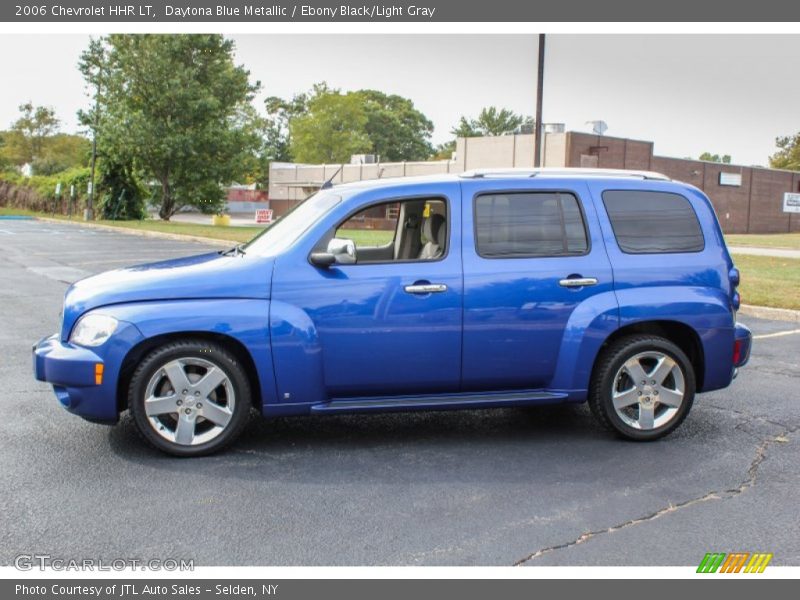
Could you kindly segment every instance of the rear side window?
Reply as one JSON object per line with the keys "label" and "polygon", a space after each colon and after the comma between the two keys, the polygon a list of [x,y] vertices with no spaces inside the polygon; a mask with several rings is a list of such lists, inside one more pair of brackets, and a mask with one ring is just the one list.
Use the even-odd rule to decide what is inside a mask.
{"label": "rear side window", "polygon": [[704,239],[697,217],[691,204],[686,198],[678,194],[665,192],[625,190],[609,191],[604,192],[602,196],[618,245],[624,253],[680,253],[701,251],[704,247]]}
{"label": "rear side window", "polygon": [[476,242],[478,255],[485,257],[534,257],[585,254],[589,247],[582,213],[576,197],[570,193],[554,192],[522,192],[515,193],[490,194],[478,196],[475,201]]}

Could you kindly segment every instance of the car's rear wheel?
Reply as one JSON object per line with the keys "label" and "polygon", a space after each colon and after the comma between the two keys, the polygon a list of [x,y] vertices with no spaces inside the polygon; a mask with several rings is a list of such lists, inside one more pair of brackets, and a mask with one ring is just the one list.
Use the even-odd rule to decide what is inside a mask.
{"label": "car's rear wheel", "polygon": [[179,456],[199,456],[216,452],[237,438],[247,422],[251,406],[249,382],[241,364],[233,355],[220,345],[203,341],[187,340],[169,343],[153,351],[142,360],[131,379],[128,403],[138,430],[147,441],[160,450]]}
{"label": "car's rear wheel", "polygon": [[694,399],[696,383],[694,370],[691,362],[686,355],[678,346],[666,339],[658,336],[630,336],[616,341],[604,350],[594,370],[589,395],[590,408],[601,423],[627,439],[642,441],[652,440],[665,436],[679,426],[688,414]]}

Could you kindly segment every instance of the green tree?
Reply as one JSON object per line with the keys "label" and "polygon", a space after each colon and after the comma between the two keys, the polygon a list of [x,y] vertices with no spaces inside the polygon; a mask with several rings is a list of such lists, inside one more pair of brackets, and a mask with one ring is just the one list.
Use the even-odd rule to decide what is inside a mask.
{"label": "green tree", "polygon": [[276,97],[268,97],[265,102],[267,116],[256,118],[256,128],[260,135],[260,144],[250,178],[263,186],[267,186],[269,182],[269,166],[271,162],[290,162],[292,158],[290,146],[289,118],[305,109],[305,104],[300,108],[294,109],[283,99]]}
{"label": "green tree", "polygon": [[433,160],[450,160],[456,149],[456,140],[450,140],[450,141],[439,144],[434,148],[432,153],[429,158]]}
{"label": "green tree", "polygon": [[523,116],[505,108],[499,109],[493,106],[482,108],[477,118],[469,118],[462,116],[457,124],[450,132],[457,137],[474,137],[508,135],[514,133],[533,132],[534,118]]}
{"label": "green tree", "polygon": [[82,121],[96,130],[99,155],[110,163],[141,172],[144,179],[158,182],[157,201],[161,218],[167,220],[183,206],[194,205],[207,213],[216,210],[223,204],[223,186],[243,176],[259,142],[253,129],[251,101],[260,84],[250,84],[248,71],[234,63],[234,44],[220,35],[129,35],[115,34],[93,42],[81,57],[80,68],[88,84],[95,92],[95,108],[82,114]]}
{"label": "green tree", "polygon": [[41,158],[46,140],[57,132],[60,124],[55,112],[51,107],[39,106],[34,106],[32,101],[19,106],[21,115],[11,126],[10,136],[6,140],[8,145],[7,154],[15,164],[33,163],[37,159]]}
{"label": "green tree", "polygon": [[131,164],[116,163],[111,160],[107,159],[98,162],[98,209],[103,219],[117,220],[142,219],[146,216],[145,203],[145,190]]}
{"label": "green tree", "polygon": [[337,91],[317,94],[309,98],[306,110],[303,114],[292,117],[289,121],[292,157],[299,162],[320,163],[337,163],[349,161],[352,154],[365,153],[371,149],[371,142],[365,131],[368,119],[362,100],[355,94],[344,94]]}
{"label": "green tree", "polygon": [[721,156],[717,154],[712,154],[708,152],[704,152],[699,156],[699,160],[718,163],[729,164],[731,163],[731,156],[726,154]]}
{"label": "green tree", "polygon": [[83,167],[87,165],[91,148],[89,140],[82,136],[59,133],[45,139],[41,155],[32,164],[34,173],[42,175],[48,175],[78,167]]}
{"label": "green tree", "polygon": [[[325,82],[317,83],[309,92],[297,94],[288,100],[272,97],[265,100],[270,137],[267,144],[276,160],[287,160],[287,154],[296,160],[312,162],[312,157],[320,157],[324,163],[334,153],[337,158],[334,162],[348,161],[351,154],[364,152],[376,154],[386,161],[423,160],[429,157],[432,151],[430,140],[434,125],[424,114],[415,108],[412,101],[399,95],[389,95],[376,90],[359,90],[345,93],[329,87]],[[333,135],[350,150],[356,149],[348,154],[343,148],[341,152],[316,152],[309,146],[314,143],[325,143],[320,139],[295,139],[296,122],[300,123],[299,133],[312,132],[316,135]],[[340,112],[350,132],[337,130],[333,122]],[[311,108],[316,108],[318,115],[310,116]]]}
{"label": "green tree", "polygon": [[0,131],[0,171],[4,170],[11,166],[11,162],[8,157],[6,152],[7,148],[7,132]]}
{"label": "green tree", "polygon": [[776,138],[776,144],[778,151],[769,158],[771,168],[787,169],[790,170],[800,171],[800,131],[792,136],[784,136]]}
{"label": "green tree", "polygon": [[353,93],[361,100],[367,117],[365,132],[371,143],[370,152],[379,155],[382,161],[411,161],[424,160],[429,157],[433,149],[430,143],[430,138],[433,131],[433,123],[421,112],[415,108],[412,101],[399,95],[390,95],[374,90],[360,90]]}
{"label": "green tree", "polygon": [[273,161],[288,162],[295,159],[292,150],[290,124],[292,120],[305,114],[308,110],[309,100],[333,92],[325,82],[314,84],[310,92],[297,93],[289,100],[274,96],[268,97],[264,102],[267,115],[262,124],[262,160],[268,171],[268,163]]}

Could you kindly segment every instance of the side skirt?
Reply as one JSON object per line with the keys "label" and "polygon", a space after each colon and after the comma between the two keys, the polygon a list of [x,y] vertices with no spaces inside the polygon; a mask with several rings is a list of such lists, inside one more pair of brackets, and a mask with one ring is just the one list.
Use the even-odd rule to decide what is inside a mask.
{"label": "side skirt", "polygon": [[399,396],[344,398],[334,398],[330,402],[315,404],[310,407],[311,414],[322,414],[368,412],[383,412],[421,410],[443,410],[466,409],[518,406],[564,402],[568,400],[568,394],[530,390],[499,393],[477,393],[449,394],[426,396]]}

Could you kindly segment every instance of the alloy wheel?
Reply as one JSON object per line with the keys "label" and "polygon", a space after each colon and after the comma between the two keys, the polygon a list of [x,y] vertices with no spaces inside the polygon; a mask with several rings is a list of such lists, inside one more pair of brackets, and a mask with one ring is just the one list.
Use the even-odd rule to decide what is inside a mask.
{"label": "alloy wheel", "polygon": [[220,436],[232,420],[236,400],[234,388],[229,376],[222,368],[210,361],[193,357],[172,359],[156,370],[149,380],[145,392],[144,408],[149,424],[158,435],[171,442],[181,445],[192,446],[206,443]]}
{"label": "alloy wheel", "polygon": [[685,376],[679,364],[670,356],[660,351],[645,351],[637,354],[626,360],[616,373],[612,388],[612,402],[617,416],[630,427],[644,431],[660,428],[670,423],[677,415],[685,399]]}

